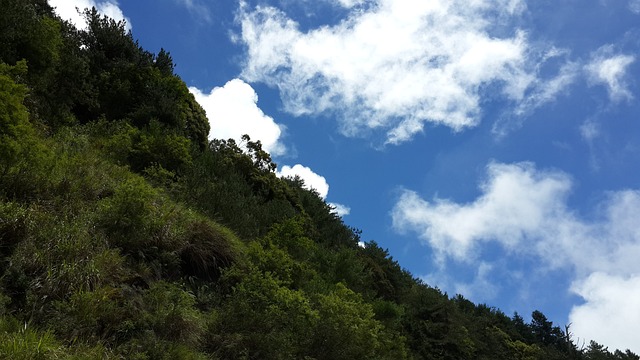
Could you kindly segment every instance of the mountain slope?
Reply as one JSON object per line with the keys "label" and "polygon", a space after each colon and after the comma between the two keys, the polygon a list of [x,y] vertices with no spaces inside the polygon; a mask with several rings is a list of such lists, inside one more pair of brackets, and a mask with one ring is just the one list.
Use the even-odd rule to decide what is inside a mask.
{"label": "mountain slope", "polygon": [[492,307],[474,304],[460,296],[451,297],[415,278],[373,241],[360,245],[359,231],[348,227],[314,191],[305,190],[301,179],[278,179],[270,155],[247,136],[240,145],[231,140],[206,141],[210,126],[204,112],[174,71],[170,53],[151,54],[140,47],[122,24],[101,16],[94,10],[84,13],[90,27],[82,32],[57,18],[44,0],[0,0],[0,174],[0,357],[9,358],[258,359],[310,358],[314,359],[640,359],[633,353],[611,352],[597,344],[575,344],[568,330],[553,325],[542,313],[534,312],[530,324],[517,314],[511,317]]}

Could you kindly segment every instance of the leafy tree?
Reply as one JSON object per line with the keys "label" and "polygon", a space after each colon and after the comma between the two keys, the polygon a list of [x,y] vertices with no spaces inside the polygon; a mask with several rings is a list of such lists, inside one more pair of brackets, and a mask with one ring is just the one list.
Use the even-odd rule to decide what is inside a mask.
{"label": "leafy tree", "polygon": [[409,339],[411,348],[417,356],[427,359],[471,359],[474,351],[474,345],[467,329],[463,324],[460,314],[446,296],[437,289],[430,288],[419,283],[415,283],[408,294],[406,300],[407,314],[404,326],[407,332],[412,335]]}
{"label": "leafy tree", "polygon": [[532,313],[531,328],[533,334],[536,340],[541,344],[547,346],[560,346],[562,342],[563,336],[561,329],[557,326],[553,326],[553,323],[547,319],[545,315],[537,310]]}
{"label": "leafy tree", "polygon": [[[252,271],[244,275],[218,313],[206,336],[208,350],[221,358],[271,359],[294,358],[302,358],[310,338],[314,323],[318,320],[319,314],[313,309],[307,297],[300,291],[288,289],[268,273]],[[229,276],[235,275],[229,272]]]}
{"label": "leafy tree", "polygon": [[311,356],[318,359],[365,359],[402,358],[402,352],[391,351],[383,346],[386,345],[380,339],[384,336],[382,324],[375,320],[373,309],[369,304],[364,303],[361,297],[339,282],[334,291],[326,295],[320,295],[316,300],[319,317],[315,330],[314,340],[311,345]]}
{"label": "leafy tree", "polygon": [[610,353],[606,347],[592,340],[586,350],[583,357],[587,360],[604,360],[615,359],[614,355]]}
{"label": "leafy tree", "polygon": [[29,122],[29,117],[27,109],[23,103],[27,94],[27,90],[26,86],[16,83],[13,78],[22,76],[26,74],[26,64],[23,60],[14,67],[1,63],[0,64],[0,156],[2,160],[0,171],[0,175],[6,176],[10,169],[24,158],[24,152],[28,150],[23,147],[23,142],[34,136],[34,131]]}
{"label": "leafy tree", "polygon": [[377,296],[389,301],[399,301],[403,296],[411,287],[413,279],[407,271],[401,268],[399,264],[390,256],[387,250],[381,248],[375,241],[366,242],[361,254],[372,279],[372,286],[377,292]]}
{"label": "leafy tree", "polygon": [[165,49],[161,48],[160,52],[155,56],[154,61],[154,65],[160,72],[164,76],[169,76],[173,75],[175,64],[174,66],[173,60],[169,52],[165,51]]}
{"label": "leafy tree", "polygon": [[38,183],[46,180],[46,174],[42,171],[48,162],[49,154],[29,119],[29,112],[24,104],[27,93],[26,86],[15,81],[23,78],[28,73],[25,61],[20,61],[14,67],[0,62],[0,195],[16,199],[23,199],[37,195],[36,188]]}
{"label": "leafy tree", "polygon": [[275,174],[276,164],[260,143],[246,136],[238,143],[232,140],[208,140],[209,124],[205,114],[175,72],[171,54],[163,49],[156,55],[144,50],[121,23],[100,15],[94,8],[84,12],[90,28],[82,31],[55,16],[45,0],[0,0],[0,271],[0,358],[23,359],[57,358],[208,359],[355,359],[607,359],[640,360],[636,354],[607,348],[594,342],[579,351],[567,327],[563,331],[536,310],[529,325],[517,313],[511,318],[492,306],[474,303],[459,295],[451,297],[413,277],[394,260],[388,251],[372,241],[358,247],[361,232],[348,226],[317,193],[306,189],[301,178],[279,179]]}

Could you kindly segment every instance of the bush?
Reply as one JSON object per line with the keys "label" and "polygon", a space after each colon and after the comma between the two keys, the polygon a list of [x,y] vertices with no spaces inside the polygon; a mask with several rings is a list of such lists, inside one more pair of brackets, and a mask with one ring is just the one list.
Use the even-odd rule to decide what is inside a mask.
{"label": "bush", "polygon": [[[310,331],[318,316],[317,312],[312,309],[309,301],[302,291],[291,290],[282,286],[275,278],[257,271],[249,271],[234,288],[233,292],[222,307],[207,331],[206,342],[208,350],[223,359],[249,358],[254,359],[276,359],[303,358],[311,335]],[[232,271],[224,276],[237,276]]]}
{"label": "bush", "polygon": [[22,360],[31,360],[57,358],[64,356],[64,348],[56,340],[50,332],[38,332],[26,324],[22,324],[13,318],[0,317],[0,358]]}
{"label": "bush", "polygon": [[222,270],[230,266],[238,260],[240,252],[240,242],[231,231],[211,221],[192,215],[193,219],[184,223],[185,230],[183,236],[183,243],[179,251],[182,262],[182,269],[184,274],[188,276],[195,276],[201,279],[208,280],[216,280],[221,274]]}
{"label": "bush", "polygon": [[200,344],[204,329],[203,316],[195,307],[195,299],[194,295],[173,284],[161,281],[155,283],[143,293],[137,318],[140,328],[152,330],[157,337],[161,339],[193,348],[197,348]]}
{"label": "bush", "polygon": [[22,61],[13,67],[0,62],[0,195],[12,199],[34,199],[39,193],[38,184],[47,180],[46,168],[49,161],[50,154],[44,145],[44,141],[39,138],[35,129],[29,121],[29,113],[23,103],[27,94],[27,87],[17,83],[14,79],[26,75],[26,63]]}
{"label": "bush", "polygon": [[131,318],[134,314],[123,305],[123,295],[121,290],[110,286],[106,286],[90,291],[79,291],[70,296],[69,300],[56,302],[50,323],[56,334],[62,338],[73,342],[90,343],[94,344],[103,343],[114,345],[130,338],[133,330]]}
{"label": "bush", "polygon": [[135,254],[152,245],[152,234],[159,229],[159,222],[157,209],[160,205],[157,191],[147,184],[143,178],[138,176],[129,176],[123,180],[121,184],[117,186],[112,196],[102,200],[98,203],[99,218],[98,223],[105,231],[110,240],[115,245],[123,249],[124,253]]}

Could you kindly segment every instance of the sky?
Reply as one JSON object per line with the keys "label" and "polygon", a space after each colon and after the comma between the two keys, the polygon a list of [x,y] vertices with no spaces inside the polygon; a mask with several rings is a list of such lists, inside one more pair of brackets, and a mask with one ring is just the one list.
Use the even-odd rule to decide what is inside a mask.
{"label": "sky", "polygon": [[61,16],[84,26],[74,9],[92,6],[115,19],[125,19],[134,37],[150,52],[169,51],[176,64],[176,71],[206,111],[211,124],[210,138],[237,138],[246,133],[263,144],[278,165],[278,176],[299,176],[336,209],[346,224],[361,229],[364,242],[374,240],[415,276],[453,296],[458,293],[471,300],[525,316],[538,309],[558,326],[568,324],[578,345],[593,339],[609,347],[640,352],[640,98],[640,0],[227,0],[49,0]]}

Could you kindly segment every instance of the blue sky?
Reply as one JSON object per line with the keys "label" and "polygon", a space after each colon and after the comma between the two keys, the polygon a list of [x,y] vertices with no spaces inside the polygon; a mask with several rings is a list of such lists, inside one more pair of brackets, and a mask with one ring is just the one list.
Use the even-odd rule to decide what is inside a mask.
{"label": "blue sky", "polygon": [[244,133],[261,140],[277,161],[280,176],[298,175],[336,207],[347,224],[363,230],[363,241],[375,240],[414,275],[452,295],[457,292],[474,301],[525,315],[538,308],[559,326],[570,323],[576,340],[594,339],[612,348],[628,348],[640,353],[640,172],[638,166],[640,159],[640,0],[423,0],[247,0],[239,1],[171,0],[51,0],[63,17],[75,19],[73,7],[93,6],[115,18],[126,18],[134,36],[145,49],[156,52],[162,47],[171,52],[178,73],[208,113],[212,128],[211,137],[238,138]]}

